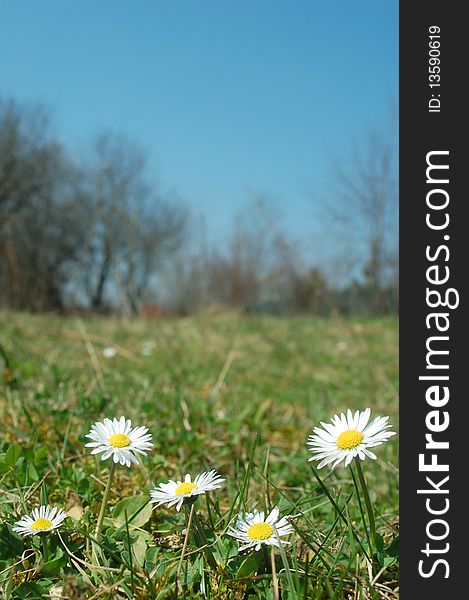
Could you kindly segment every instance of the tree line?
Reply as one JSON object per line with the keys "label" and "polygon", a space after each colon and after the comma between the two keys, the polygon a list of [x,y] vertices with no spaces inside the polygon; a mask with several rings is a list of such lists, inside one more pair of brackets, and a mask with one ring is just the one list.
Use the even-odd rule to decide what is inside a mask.
{"label": "tree line", "polygon": [[[95,137],[87,162],[79,164],[53,134],[49,115],[40,104],[23,104],[0,95],[0,305],[14,310],[61,311],[78,307],[96,311],[116,311],[132,314],[140,314],[143,306],[163,306],[168,310],[188,314],[215,304],[233,306],[252,312],[312,312],[325,315],[334,312],[388,312],[397,308],[397,200],[394,178],[393,152],[384,137],[371,137],[366,159],[357,153],[347,167],[336,174],[337,189],[326,208],[324,223],[335,239],[346,243],[337,257],[354,276],[341,285],[331,282],[329,270],[305,263],[294,244],[271,217],[264,201],[254,201],[248,214],[236,222],[230,239],[224,247],[211,247],[207,240],[196,250],[187,243],[195,223],[182,203],[159,192],[147,175],[146,155],[140,146],[126,135],[107,132]],[[347,259],[355,265],[347,267]]]}
{"label": "tree line", "polygon": [[181,207],[159,196],[146,177],[144,152],[136,144],[124,136],[115,134],[100,134],[94,142],[93,156],[86,165],[77,165],[66,150],[52,135],[48,116],[42,107],[22,105],[14,100],[0,97],[0,277],[1,303],[13,309],[60,310],[73,300],[96,310],[105,309],[111,294],[122,308],[136,313],[153,274],[180,244],[186,224],[185,215]]}

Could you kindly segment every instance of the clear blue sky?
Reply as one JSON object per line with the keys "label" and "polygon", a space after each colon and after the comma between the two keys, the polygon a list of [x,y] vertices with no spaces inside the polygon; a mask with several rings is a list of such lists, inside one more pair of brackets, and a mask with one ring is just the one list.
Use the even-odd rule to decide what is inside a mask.
{"label": "clear blue sky", "polygon": [[51,109],[59,138],[76,153],[81,152],[97,132],[108,129],[122,131],[139,141],[150,154],[150,171],[163,189],[174,190],[197,212],[205,214],[210,235],[227,236],[234,213],[244,206],[250,191],[271,195],[286,227],[296,235],[305,237],[314,226],[314,199],[326,193],[332,156],[346,153],[352,136],[359,137],[372,127],[388,121],[398,99],[398,0],[24,0],[0,0],[0,92],[23,101],[42,101]]}

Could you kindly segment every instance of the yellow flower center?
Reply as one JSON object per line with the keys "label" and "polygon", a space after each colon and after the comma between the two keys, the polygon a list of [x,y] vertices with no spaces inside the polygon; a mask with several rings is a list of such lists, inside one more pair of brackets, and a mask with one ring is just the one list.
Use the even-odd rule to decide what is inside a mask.
{"label": "yellow flower center", "polygon": [[176,496],[182,495],[189,494],[197,487],[195,483],[189,482],[186,482],[179,484],[175,491]]}
{"label": "yellow flower center", "polygon": [[354,448],[359,445],[362,441],[364,437],[362,433],[356,430],[351,429],[342,433],[338,436],[336,444],[339,448],[344,449],[349,449]]}
{"label": "yellow flower center", "polygon": [[121,448],[129,446],[131,442],[129,437],[126,434],[118,433],[117,434],[113,434],[108,440],[109,444],[114,447],[117,448]]}
{"label": "yellow flower center", "polygon": [[30,528],[36,531],[44,531],[49,529],[53,524],[53,522],[47,519],[43,518],[39,518],[33,522],[30,526]]}
{"label": "yellow flower center", "polygon": [[247,536],[252,540],[263,540],[267,539],[273,535],[274,531],[273,527],[269,524],[264,522],[262,523],[258,523],[251,526],[247,531]]}

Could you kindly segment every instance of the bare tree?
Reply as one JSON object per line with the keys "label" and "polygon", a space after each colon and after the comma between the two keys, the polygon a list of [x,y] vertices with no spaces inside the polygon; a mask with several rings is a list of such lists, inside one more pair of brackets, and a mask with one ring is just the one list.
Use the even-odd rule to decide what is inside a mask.
{"label": "bare tree", "polygon": [[186,226],[186,216],[179,204],[172,204],[157,197],[151,197],[147,206],[141,208],[130,221],[130,227],[128,233],[128,250],[123,268],[122,279],[122,288],[125,294],[128,310],[136,314],[155,276],[163,269],[169,258],[177,251],[181,244]]}
{"label": "bare tree", "polygon": [[120,298],[121,308],[136,312],[150,282],[164,261],[180,244],[186,216],[179,205],[157,195],[147,181],[144,152],[127,137],[110,134],[97,137],[95,167],[78,170],[51,134],[46,111],[39,105],[23,106],[13,100],[0,97],[0,301],[13,308],[43,310],[63,308],[66,297],[80,298],[85,293],[92,308],[102,309],[107,298],[115,308]]}
{"label": "bare tree", "polygon": [[26,105],[21,105],[11,98],[4,98],[0,96],[0,203],[1,231],[5,230],[10,216],[19,212],[28,206],[33,198],[45,187],[50,184],[51,157],[55,149],[55,145],[48,132],[48,118],[44,108],[39,105],[30,106]]}
{"label": "bare tree", "polygon": [[125,311],[137,313],[139,304],[142,300],[150,281],[168,255],[175,250],[180,242],[185,223],[184,213],[178,204],[159,197],[147,180],[145,155],[141,148],[126,136],[107,133],[99,136],[96,141],[96,166],[90,169],[88,192],[91,209],[89,215],[89,234],[87,238],[86,251],[81,270],[82,278],[91,306],[95,309],[102,309],[107,301]]}
{"label": "bare tree", "polygon": [[50,135],[47,114],[41,106],[23,106],[11,99],[0,98],[0,278],[4,292],[3,301],[11,307],[19,309],[28,307],[37,309],[60,308],[63,302],[62,288],[68,266],[75,258],[75,251],[78,246],[79,228],[71,219],[71,207],[74,203],[74,183],[73,170],[62,148]]}
{"label": "bare tree", "polygon": [[335,171],[336,189],[327,205],[327,211],[342,262],[349,275],[358,279],[362,278],[369,291],[374,311],[381,312],[386,309],[386,288],[395,283],[395,274],[398,234],[397,148],[391,134],[372,132],[364,145],[355,144],[350,160],[337,165]]}

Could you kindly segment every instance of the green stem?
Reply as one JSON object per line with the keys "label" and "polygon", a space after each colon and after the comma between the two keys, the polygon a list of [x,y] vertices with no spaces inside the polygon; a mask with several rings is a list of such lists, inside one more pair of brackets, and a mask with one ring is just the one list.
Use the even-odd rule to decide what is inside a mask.
{"label": "green stem", "polygon": [[47,546],[46,535],[44,534],[42,536],[41,534],[42,550],[43,557],[42,555],[43,563],[44,564],[46,564],[48,561],[48,550]]}
{"label": "green stem", "polygon": [[187,521],[186,529],[186,533],[182,550],[181,555],[178,566],[176,578],[179,583],[182,567],[183,561],[187,547],[190,530],[194,513],[195,504],[193,503],[191,506],[189,514]]}
{"label": "green stem", "polygon": [[102,525],[104,518],[109,496],[111,488],[112,481],[115,473],[116,463],[112,462],[108,479],[107,484],[105,489],[99,514],[96,527],[95,534],[96,539],[98,539],[100,534]]}
{"label": "green stem", "polygon": [[131,588],[133,596],[135,596],[134,583],[134,573],[133,564],[132,547],[130,534],[129,527],[129,523],[127,510],[124,511],[125,519],[126,533],[127,541],[129,556],[129,562],[130,578]]}
{"label": "green stem", "polygon": [[352,465],[349,465],[350,472],[353,480],[355,491],[357,497],[361,518],[364,526],[366,537],[368,541],[369,547],[371,547],[370,537],[368,529],[368,525],[366,521],[359,488],[359,485]]}
{"label": "green stem", "polygon": [[370,540],[372,547],[370,550],[372,557],[375,552],[376,548],[376,531],[374,515],[370,497],[361,466],[360,460],[357,456],[355,459],[360,486],[363,494],[368,515],[369,524],[370,532]]}
{"label": "green stem", "polygon": [[211,568],[217,571],[218,565],[209,546],[207,538],[206,538],[202,523],[201,523],[199,518],[196,512],[194,510],[194,520],[198,534],[202,544],[204,553],[207,560]]}
{"label": "green stem", "polygon": [[262,552],[264,563],[264,567],[265,573],[270,573],[271,571],[271,562],[269,554],[269,552],[266,545],[262,543]]}
{"label": "green stem", "polygon": [[279,585],[275,562],[275,551],[272,545],[270,555],[271,562],[272,584],[273,600],[279,600],[280,596]]}

